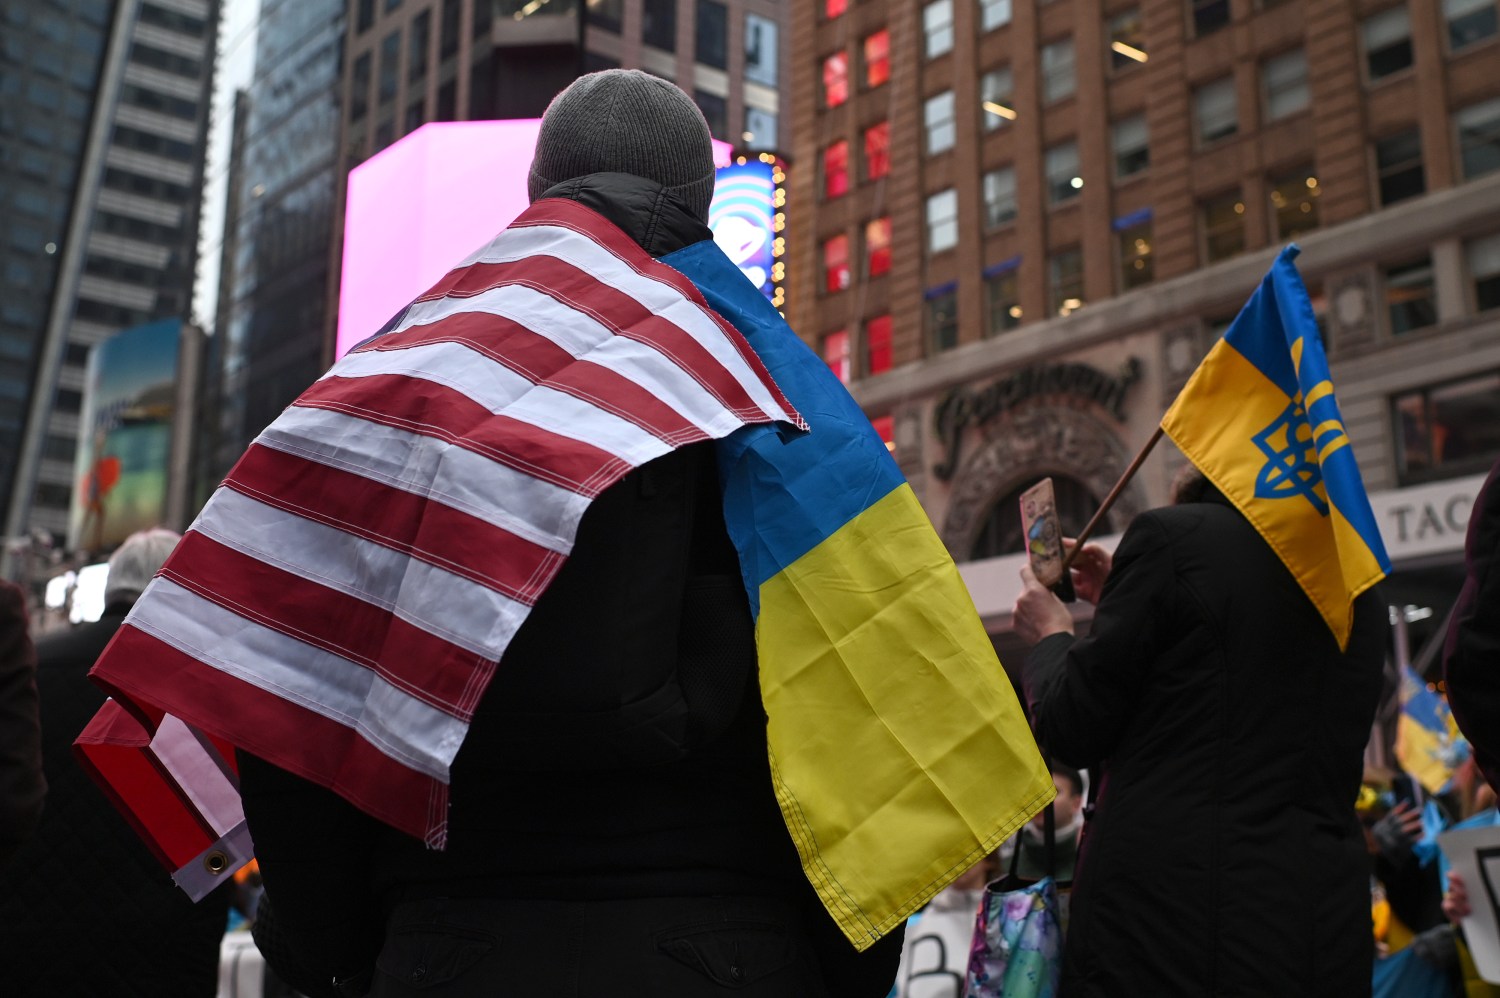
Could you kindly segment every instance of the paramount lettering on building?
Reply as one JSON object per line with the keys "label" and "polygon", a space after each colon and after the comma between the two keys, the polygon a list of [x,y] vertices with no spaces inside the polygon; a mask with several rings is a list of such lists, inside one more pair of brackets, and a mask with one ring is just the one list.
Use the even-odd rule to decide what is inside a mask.
{"label": "paramount lettering on building", "polygon": [[947,459],[933,467],[933,473],[943,480],[950,480],[958,468],[963,430],[971,426],[984,426],[1024,402],[1037,397],[1064,395],[1103,408],[1121,422],[1125,421],[1124,404],[1126,393],[1141,376],[1141,362],[1132,356],[1122,367],[1118,375],[1111,376],[1091,366],[1074,363],[1028,367],[978,390],[960,386],[949,391],[934,410],[934,432],[946,445]]}

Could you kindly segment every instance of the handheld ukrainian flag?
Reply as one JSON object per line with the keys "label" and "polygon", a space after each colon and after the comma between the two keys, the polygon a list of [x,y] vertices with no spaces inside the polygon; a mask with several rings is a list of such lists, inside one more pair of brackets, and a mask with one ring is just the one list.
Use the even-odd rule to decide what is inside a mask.
{"label": "handheld ukrainian flag", "polygon": [[662,258],[697,284],[714,310],[740,328],[790,402],[811,426],[806,434],[738,432],[719,444],[726,519],[754,611],[771,765],[778,801],[810,881],[845,934],[860,950],[869,946],[1008,837],[1056,794],[1050,776],[961,578],[900,470],[849,393],[710,240]]}
{"label": "handheld ukrainian flag", "polygon": [[1454,769],[1465,756],[1467,744],[1461,735],[1448,703],[1442,694],[1432,688],[1409,666],[1404,666],[1399,691],[1401,712],[1398,717],[1395,752],[1403,770],[1418,780],[1429,793],[1436,794],[1448,790]]}
{"label": "handheld ukrainian flag", "polygon": [[1163,418],[1161,427],[1198,469],[1251,521],[1287,566],[1329,625],[1341,648],[1348,646],[1353,600],[1391,570],[1335,397],[1310,300],[1293,262],[1300,250],[1287,246],[1221,340],[1211,350]]}

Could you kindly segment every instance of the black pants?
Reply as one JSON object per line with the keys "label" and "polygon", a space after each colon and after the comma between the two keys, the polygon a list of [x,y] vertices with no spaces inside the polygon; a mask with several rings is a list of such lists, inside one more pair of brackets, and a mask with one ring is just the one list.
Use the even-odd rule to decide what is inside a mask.
{"label": "black pants", "polygon": [[403,903],[393,910],[370,998],[437,998],[441,996],[555,996],[559,998],[687,998],[734,995],[738,998],[832,998],[814,948],[796,905],[772,898],[716,897],[577,902],[428,899]]}

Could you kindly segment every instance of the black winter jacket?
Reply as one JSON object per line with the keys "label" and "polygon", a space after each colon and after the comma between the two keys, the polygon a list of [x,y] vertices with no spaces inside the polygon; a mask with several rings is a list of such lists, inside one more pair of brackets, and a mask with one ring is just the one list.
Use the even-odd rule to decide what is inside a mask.
{"label": "black winter jacket", "polygon": [[123,621],[127,606],[115,605],[97,622],[36,641],[44,762],[49,791],[39,828],[0,875],[0,991],[13,998],[93,995],[210,998],[217,993],[219,950],[228,915],[227,885],[195,906],[72,756],[71,743],[104,703],[105,695],[87,679],[87,673]]}
{"label": "black winter jacket", "polygon": [[1049,752],[1102,778],[1096,809],[1085,830],[1076,873],[1061,992],[1066,997],[1353,996],[1370,994],[1372,957],[1368,858],[1353,808],[1381,683],[1384,633],[1383,608],[1372,592],[1357,600],[1353,632],[1345,654],[1293,577],[1247,520],[1222,498],[1140,514],[1121,540],[1088,637],[1055,635],[1037,644],[1025,666],[1025,685],[1039,740]]}

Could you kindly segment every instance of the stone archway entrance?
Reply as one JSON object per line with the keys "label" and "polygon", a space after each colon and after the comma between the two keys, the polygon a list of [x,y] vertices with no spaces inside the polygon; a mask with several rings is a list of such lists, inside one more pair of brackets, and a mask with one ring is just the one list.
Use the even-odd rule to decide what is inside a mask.
{"label": "stone archway entrance", "polygon": [[[1075,408],[1037,405],[1016,410],[994,424],[980,448],[960,467],[940,534],[950,551],[959,562],[992,555],[975,551],[983,536],[985,548],[1003,544],[1005,512],[996,505],[1011,498],[1046,475],[1053,475],[1059,495],[1059,512],[1064,515],[1064,529],[1071,532],[1083,525],[1068,522],[1069,510],[1064,509],[1064,489],[1068,489],[1072,517],[1085,503],[1090,516],[1117,481],[1133,455],[1123,447],[1117,435],[1091,413]],[[1138,481],[1128,484],[1107,516],[1108,529],[1098,532],[1119,532],[1145,505],[1145,494]]]}

